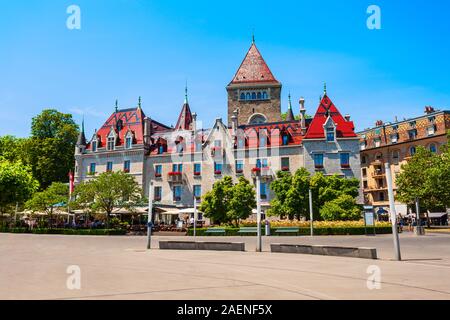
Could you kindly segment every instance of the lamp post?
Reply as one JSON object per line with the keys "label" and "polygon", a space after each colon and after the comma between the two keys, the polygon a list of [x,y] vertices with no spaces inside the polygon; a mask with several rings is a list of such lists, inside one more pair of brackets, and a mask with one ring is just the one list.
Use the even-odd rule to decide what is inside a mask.
{"label": "lamp post", "polygon": [[313,220],[313,206],[312,195],[312,191],[313,190],[309,189],[309,200],[310,218],[310,229],[311,237],[314,236],[314,232],[313,225],[314,221]]}
{"label": "lamp post", "polygon": [[257,242],[256,249],[257,253],[262,251],[262,247],[261,226],[261,189],[260,191],[261,185],[261,176],[260,171],[256,172],[256,182],[257,212]]}
{"label": "lamp post", "polygon": [[153,213],[153,183],[151,180],[149,183],[149,189],[148,198],[149,196],[148,203],[148,212],[147,231],[147,250],[151,249],[151,239],[153,223],[153,216],[152,211]]}
{"label": "lamp post", "polygon": [[390,208],[392,227],[393,238],[394,244],[394,248],[395,260],[400,261],[401,259],[401,255],[399,239],[398,233],[397,222],[397,216],[396,212],[394,195],[393,190],[392,175],[390,166],[389,162],[385,162],[385,169],[388,191],[389,202]]}
{"label": "lamp post", "polygon": [[193,219],[194,223],[193,230],[193,235],[195,239],[196,236],[196,230],[197,214],[197,200],[195,196],[194,197],[194,208]]}

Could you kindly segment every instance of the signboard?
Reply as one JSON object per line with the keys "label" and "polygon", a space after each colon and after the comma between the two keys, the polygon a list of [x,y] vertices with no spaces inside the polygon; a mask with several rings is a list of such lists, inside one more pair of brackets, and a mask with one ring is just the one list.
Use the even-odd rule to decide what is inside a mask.
{"label": "signboard", "polygon": [[374,213],[372,212],[365,212],[364,215],[365,221],[365,225],[368,226],[372,227],[375,226]]}

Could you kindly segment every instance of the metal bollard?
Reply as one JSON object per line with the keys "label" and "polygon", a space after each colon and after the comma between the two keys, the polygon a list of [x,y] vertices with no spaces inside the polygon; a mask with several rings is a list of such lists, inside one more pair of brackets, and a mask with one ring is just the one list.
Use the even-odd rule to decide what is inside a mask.
{"label": "metal bollard", "polygon": [[267,219],[265,222],[265,234],[266,236],[270,236],[270,223]]}

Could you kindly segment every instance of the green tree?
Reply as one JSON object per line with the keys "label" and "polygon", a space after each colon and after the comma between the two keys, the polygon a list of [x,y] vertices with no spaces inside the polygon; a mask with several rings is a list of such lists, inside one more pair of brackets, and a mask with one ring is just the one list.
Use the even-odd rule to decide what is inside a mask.
{"label": "green tree", "polygon": [[274,216],[287,217],[291,220],[295,218],[305,217],[309,217],[309,196],[310,176],[308,172],[305,168],[298,169],[293,176],[290,172],[277,172],[277,179],[271,183],[271,188],[277,197],[271,201],[271,208],[267,214]]}
{"label": "green tree", "polygon": [[[342,195],[348,195],[355,199],[359,194],[359,189],[360,183],[358,179],[354,178],[343,178],[337,175],[326,176],[319,172],[314,175],[311,179],[311,186],[313,197],[313,210],[316,216],[320,211],[321,208],[327,203],[337,199]],[[317,218],[321,218],[320,214]]]}
{"label": "green tree", "polygon": [[254,188],[247,179],[241,176],[238,180],[238,183],[233,186],[231,192],[231,198],[229,202],[229,208],[227,214],[227,219],[235,222],[235,226],[239,226],[240,220],[248,218],[252,213],[252,209],[256,207],[256,193]]}
{"label": "green tree", "polygon": [[74,194],[76,200],[74,205],[82,206],[85,208],[89,207],[94,212],[100,212],[105,214],[107,227],[109,229],[111,212],[116,208],[124,208],[132,210],[141,202],[142,190],[134,178],[134,177],[126,173],[120,171],[118,172],[108,172],[100,174],[99,176],[76,187]]}
{"label": "green tree", "polygon": [[426,210],[443,210],[450,205],[450,152],[447,146],[443,148],[443,153],[438,155],[423,147],[419,146],[416,151],[416,153],[406,164],[402,165],[402,171],[396,178],[397,191],[396,198],[400,201],[411,205],[415,203],[416,198],[419,199],[421,209]]}
{"label": "green tree", "polygon": [[205,216],[211,219],[215,223],[226,223],[230,221],[227,215],[229,208],[229,203],[232,198],[233,182],[231,177],[226,176],[221,180],[217,181],[213,186],[212,190],[207,193],[203,196],[203,200],[199,209],[203,212]]}
{"label": "green tree", "polygon": [[60,182],[55,182],[49,186],[46,190],[39,192],[35,193],[31,199],[26,202],[25,207],[35,212],[43,212],[47,214],[48,220],[49,228],[52,228],[52,222],[54,211],[58,208],[63,208],[67,204],[68,198],[69,189],[68,185]]}
{"label": "green tree", "polygon": [[24,151],[24,146],[28,140],[24,138],[17,138],[13,136],[8,135],[0,137],[0,156],[7,160],[11,162],[16,162],[20,161],[24,162],[26,158]]}
{"label": "green tree", "polygon": [[362,211],[360,206],[356,204],[355,200],[351,195],[342,194],[337,198],[325,203],[320,210],[320,214],[323,219],[328,221],[349,220],[360,220]]}
{"label": "green tree", "polygon": [[31,166],[33,175],[40,183],[41,189],[45,189],[53,182],[66,182],[68,179],[67,174],[74,168],[74,151],[78,133],[78,127],[72,119],[72,115],[60,113],[56,110],[51,109],[44,111],[32,119],[31,136],[23,146],[26,156],[25,162]]}
{"label": "green tree", "polygon": [[12,162],[0,159],[0,213],[5,213],[8,208],[15,205],[17,203],[22,204],[29,199],[38,188],[38,182],[33,177],[28,167],[23,165],[21,162]]}

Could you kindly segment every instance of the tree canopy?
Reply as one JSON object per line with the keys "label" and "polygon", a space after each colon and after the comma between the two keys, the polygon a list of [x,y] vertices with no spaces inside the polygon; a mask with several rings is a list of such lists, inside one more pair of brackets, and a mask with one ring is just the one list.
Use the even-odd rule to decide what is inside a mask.
{"label": "tree canopy", "polygon": [[[309,218],[309,189],[311,188],[313,199],[313,207],[314,219],[337,220],[359,219],[361,216],[361,209],[356,203],[356,199],[359,194],[359,180],[354,178],[347,179],[336,175],[330,176],[326,176],[321,173],[317,173],[311,177],[309,173],[305,168],[301,168],[293,175],[289,172],[278,172],[276,180],[272,182],[271,187],[276,196],[271,202],[271,207],[268,213],[271,215],[286,217],[291,220],[294,219]],[[327,203],[327,208],[322,210]]]}
{"label": "tree canopy", "polygon": [[106,214],[106,221],[108,228],[111,213],[116,208],[125,208],[131,210],[139,204],[142,196],[142,190],[134,178],[134,177],[126,173],[120,171],[118,172],[107,172],[103,173],[91,180],[84,182],[76,187],[74,193],[75,201],[74,205],[97,212],[101,212]]}
{"label": "tree canopy", "polygon": [[396,181],[397,189],[396,198],[400,201],[407,204],[413,204],[417,197],[420,201],[422,209],[435,210],[444,210],[450,206],[450,149],[447,144],[443,149],[441,154],[436,154],[421,146],[417,147],[416,153],[406,164],[402,165],[402,172],[397,176]]}
{"label": "tree canopy", "polygon": [[256,207],[256,193],[253,186],[250,182],[243,177],[239,177],[237,184],[234,184],[232,178],[227,176],[213,184],[213,189],[204,195],[200,208],[202,212],[216,223],[227,223],[234,222],[237,226],[240,220],[248,218],[252,214],[252,209]]}
{"label": "tree canopy", "polygon": [[30,168],[23,165],[20,161],[16,162],[12,162],[0,158],[0,213],[4,213],[8,207],[14,206],[17,203],[22,204],[29,199],[38,188],[38,183],[32,176]]}

